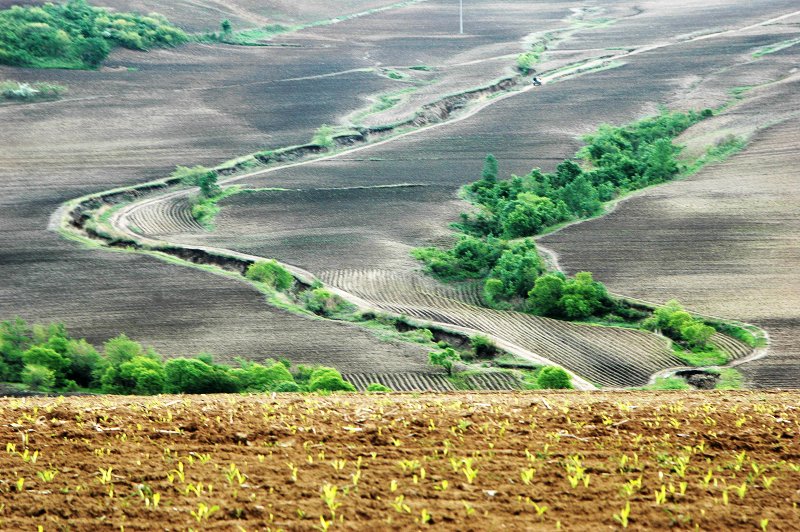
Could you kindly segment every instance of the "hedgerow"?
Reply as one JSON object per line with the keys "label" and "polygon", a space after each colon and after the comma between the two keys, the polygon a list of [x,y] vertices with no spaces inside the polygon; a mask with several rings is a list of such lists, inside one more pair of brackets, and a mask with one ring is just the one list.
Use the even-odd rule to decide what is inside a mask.
{"label": "hedgerow", "polygon": [[195,394],[282,391],[302,392],[309,391],[355,391],[354,387],[343,379],[340,373],[333,368],[300,366],[293,370],[288,362],[269,360],[259,363],[238,359],[239,367],[214,363],[211,355],[201,354],[193,358],[170,358],[165,361],[161,355],[122,334],[107,341],[100,352],[84,339],[73,339],[62,324],[40,325],[29,326],[24,320],[18,318],[0,323],[0,381],[21,382],[32,390],[65,392],[70,391],[85,391],[113,394],[150,395],[164,393],[180,393]]}

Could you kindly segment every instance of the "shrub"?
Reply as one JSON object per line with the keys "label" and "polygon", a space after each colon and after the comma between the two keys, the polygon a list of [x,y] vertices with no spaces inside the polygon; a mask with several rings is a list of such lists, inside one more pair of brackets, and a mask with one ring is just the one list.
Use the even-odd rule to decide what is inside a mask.
{"label": "shrub", "polygon": [[55,372],[47,367],[39,365],[32,364],[25,366],[21,374],[22,381],[30,390],[50,390],[56,383]]}
{"label": "shrub", "polygon": [[287,381],[285,382],[281,382],[275,385],[271,390],[280,393],[301,392],[302,388],[296,383],[292,381]]}
{"label": "shrub", "polygon": [[570,375],[563,369],[559,367],[547,366],[541,368],[537,377],[537,384],[539,388],[546,389],[571,389],[573,388]]}
{"label": "shrub", "polygon": [[476,356],[480,358],[490,358],[496,356],[498,352],[497,346],[488,337],[481,335],[476,335],[470,338],[470,344]]}
{"label": "shrub", "polygon": [[302,296],[302,300],[305,307],[313,313],[324,316],[330,316],[338,312],[345,310],[348,306],[342,298],[332,293],[328,290],[320,287],[305,291]]}
{"label": "shrub", "polygon": [[429,353],[429,362],[433,365],[437,365],[446,369],[449,375],[452,375],[452,370],[454,363],[462,361],[460,356],[451,346],[438,351],[433,351]]}
{"label": "shrub", "polygon": [[21,66],[45,68],[95,68],[105,59],[114,45],[143,51],[155,46],[172,46],[188,41],[188,36],[184,32],[173,26],[162,16],[155,14],[146,16],[120,12],[112,13],[105,9],[90,6],[85,0],[70,0],[65,3],[46,3],[40,6],[30,7],[15,6],[0,12],[0,63]]}
{"label": "shrub", "polygon": [[369,392],[391,392],[394,391],[390,388],[382,384],[378,383],[370,383],[367,387],[366,391]]}
{"label": "shrub", "polygon": [[340,373],[336,370],[332,368],[323,367],[314,370],[309,379],[308,387],[309,391],[356,391],[353,385],[348,382],[344,381]]}
{"label": "shrub", "polygon": [[239,391],[239,387],[233,376],[219,366],[209,365],[197,359],[176,358],[170,360],[164,365],[165,375],[165,383],[164,392],[169,393],[184,393],[193,394],[216,393],[227,393]]}
{"label": "shrub", "polygon": [[278,362],[274,362],[267,366],[256,363],[244,363],[241,369],[234,370],[234,374],[239,381],[241,390],[267,391],[284,382],[294,382],[293,376],[284,365]]}
{"label": "shrub", "polygon": [[246,277],[254,281],[262,283],[280,291],[286,290],[291,287],[294,280],[291,274],[274,260],[269,261],[261,261],[251,264],[246,271]]}

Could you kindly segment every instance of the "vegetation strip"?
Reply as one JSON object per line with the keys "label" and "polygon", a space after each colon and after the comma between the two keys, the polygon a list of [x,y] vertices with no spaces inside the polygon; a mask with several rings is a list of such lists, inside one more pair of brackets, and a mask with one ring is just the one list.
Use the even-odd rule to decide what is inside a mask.
{"label": "vegetation strip", "polygon": [[462,214],[462,221],[456,226],[463,232],[452,249],[418,248],[413,255],[425,263],[428,272],[444,281],[482,280],[484,300],[491,308],[524,310],[536,315],[610,325],[627,325],[659,332],[674,340],[675,355],[691,366],[719,366],[729,362],[729,354],[711,340],[717,329],[735,335],[755,347],[755,339],[747,330],[735,325],[716,322],[710,325],[684,311],[676,301],[655,310],[610,296],[602,284],[594,281],[590,273],[582,271],[569,280],[560,272],[548,273],[530,237],[544,234],[568,223],[602,214],[604,204],[634,191],[672,180],[713,160],[718,160],[741,148],[744,142],[734,138],[726,140],[688,168],[682,168],[676,157],[680,150],[670,140],[695,123],[714,114],[710,109],[698,114],[665,113],[624,127],[601,126],[596,133],[586,137],[587,145],[576,155],[584,161],[583,167],[569,160],[560,163],[554,173],[546,174],[537,169],[526,176],[497,181],[497,160],[491,155],[487,156],[481,180],[465,187],[465,197],[478,207],[475,214]]}
{"label": "vegetation strip", "polygon": [[153,47],[174,46],[189,41],[188,36],[162,16],[154,13],[146,16],[130,13],[123,13],[90,6],[86,0],[69,0],[63,4],[46,3],[42,6],[28,7],[13,6],[0,12],[0,64],[39,68],[93,69],[100,65],[114,46],[144,51]]}

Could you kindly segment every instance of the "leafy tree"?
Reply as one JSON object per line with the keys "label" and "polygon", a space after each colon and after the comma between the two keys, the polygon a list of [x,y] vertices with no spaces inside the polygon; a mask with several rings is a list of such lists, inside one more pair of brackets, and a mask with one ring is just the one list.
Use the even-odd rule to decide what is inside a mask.
{"label": "leafy tree", "polygon": [[170,360],[164,365],[165,377],[164,392],[171,393],[205,394],[212,393],[227,393],[239,391],[238,384],[233,377],[221,367],[209,365],[197,359],[176,358]]}
{"label": "leafy tree", "polygon": [[269,261],[261,261],[251,264],[246,271],[246,277],[251,280],[265,284],[277,290],[282,291],[286,290],[291,287],[294,280],[291,274],[274,260]]}
{"label": "leafy tree", "polygon": [[437,351],[431,351],[429,354],[429,362],[433,365],[437,365],[446,369],[449,375],[452,375],[452,369],[454,364],[461,361],[460,355],[451,347],[447,347]]}
{"label": "leafy tree", "polygon": [[564,283],[560,304],[566,317],[570,319],[584,319],[596,313],[609,305],[610,301],[606,288],[602,283],[594,281],[590,272],[580,272],[575,275],[574,279],[570,279]]}
{"label": "leafy tree", "polygon": [[98,383],[98,374],[102,373],[107,365],[106,361],[102,358],[95,348],[84,339],[78,340],[70,340],[64,355],[69,361],[69,366],[65,373],[65,378],[74,381],[78,386],[85,387],[91,387]]}
{"label": "leafy tree", "polygon": [[209,171],[198,177],[197,181],[201,194],[205,198],[212,198],[221,193],[221,189],[217,182],[217,173],[213,171]]}
{"label": "leafy tree", "polygon": [[232,31],[232,27],[231,23],[228,19],[224,19],[221,23],[221,27],[222,33],[226,35],[231,33]]}
{"label": "leafy tree", "polygon": [[492,284],[485,286],[487,296],[491,297],[490,302],[499,299],[509,300],[516,297],[524,298],[533,287],[536,279],[543,273],[543,267],[535,245],[533,241],[527,239],[510,245],[508,249],[504,250],[489,274],[489,278],[486,282]]}
{"label": "leafy tree", "polygon": [[598,192],[592,185],[588,178],[584,175],[580,175],[563,187],[559,193],[559,197],[566,205],[570,211],[579,217],[588,217],[597,213],[601,207]]}
{"label": "leafy tree", "polygon": [[545,366],[539,372],[537,378],[537,384],[539,388],[546,389],[571,389],[573,388],[570,375],[563,369],[559,367]]}
{"label": "leafy tree", "polygon": [[692,347],[700,348],[706,346],[713,335],[716,331],[714,328],[697,321],[696,321],[685,326],[681,329],[681,337]]}
{"label": "leafy tree", "polygon": [[536,279],[533,289],[528,293],[528,307],[532,313],[541,316],[559,317],[562,312],[561,300],[565,283],[565,276],[559,272],[544,275]]}
{"label": "leafy tree", "polygon": [[101,381],[105,393],[149,395],[163,393],[165,381],[165,371],[161,362],[148,357],[138,356],[121,364],[118,368],[112,366],[107,369]]}
{"label": "leafy tree", "polygon": [[135,357],[142,356],[144,352],[142,345],[130,339],[124,333],[104,343],[104,354],[109,363],[114,366],[118,366],[125,362],[131,360]]}
{"label": "leafy tree", "polygon": [[66,370],[70,364],[69,360],[55,351],[46,347],[34,346],[23,353],[22,359],[26,367],[31,366],[43,367],[52,371],[56,384],[61,384],[64,379],[64,375]]}
{"label": "leafy tree", "polygon": [[488,154],[485,159],[482,172],[482,180],[490,184],[496,182],[498,175],[498,162],[494,155]]}
{"label": "leafy tree", "polygon": [[257,363],[242,361],[242,368],[237,370],[233,370],[233,373],[239,381],[241,389],[245,390],[264,391],[272,390],[278,385],[285,382],[294,382],[293,376],[283,364],[276,362],[271,363],[268,367]]}
{"label": "leafy tree", "polygon": [[302,387],[293,381],[284,381],[286,382],[281,382],[275,385],[272,391],[285,393],[290,392],[302,392]]}
{"label": "leafy tree", "polygon": [[44,366],[32,364],[33,365],[26,365],[21,373],[22,382],[31,390],[50,390],[56,383],[55,372],[51,369]]}
{"label": "leafy tree", "polygon": [[17,318],[0,323],[0,354],[4,363],[5,368],[5,378],[12,380],[18,380],[25,364],[22,359],[22,355],[32,344],[32,331],[25,321],[18,317]]}

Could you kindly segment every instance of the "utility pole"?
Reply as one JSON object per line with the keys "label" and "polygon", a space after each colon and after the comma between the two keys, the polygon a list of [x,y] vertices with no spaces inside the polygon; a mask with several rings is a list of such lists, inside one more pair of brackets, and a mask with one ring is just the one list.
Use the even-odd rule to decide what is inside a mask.
{"label": "utility pole", "polygon": [[459,0],[459,13],[460,25],[460,29],[459,33],[463,35],[463,0]]}

